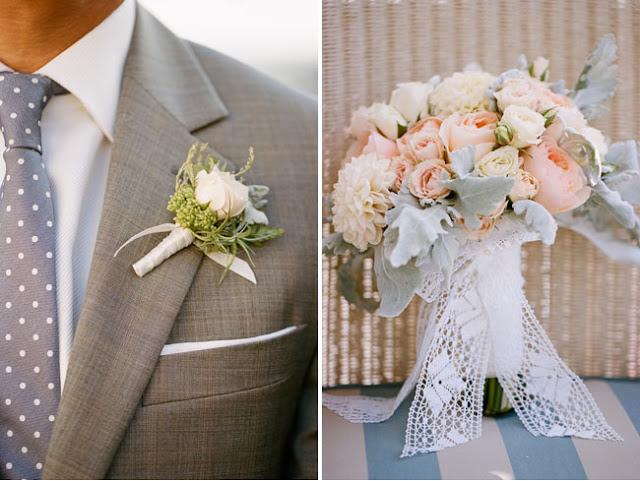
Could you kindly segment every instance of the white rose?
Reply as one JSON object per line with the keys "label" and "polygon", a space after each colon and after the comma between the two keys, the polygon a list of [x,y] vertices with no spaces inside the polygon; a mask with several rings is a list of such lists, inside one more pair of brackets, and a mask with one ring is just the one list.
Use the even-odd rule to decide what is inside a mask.
{"label": "white rose", "polygon": [[514,184],[508,196],[513,201],[532,199],[539,191],[539,181],[531,174],[527,171],[521,169],[515,174]]}
{"label": "white rose", "polygon": [[398,139],[399,127],[407,127],[407,122],[401,114],[393,107],[389,105],[381,103],[375,103],[368,110],[369,119],[380,131],[383,135],[389,139],[394,140]]}
{"label": "white rose", "polygon": [[412,82],[398,84],[396,89],[392,92],[390,100],[390,105],[396,109],[410,123],[416,122],[420,118],[424,118],[428,116],[428,99],[429,95],[433,90],[433,85],[429,83]]}
{"label": "white rose", "polygon": [[506,108],[501,119],[500,124],[506,124],[513,130],[513,138],[510,143],[511,146],[518,148],[524,148],[539,143],[539,139],[545,129],[545,118],[540,114],[527,107],[516,105],[511,105]]}
{"label": "white rose", "polygon": [[495,176],[499,176],[503,177],[515,175],[519,169],[520,161],[517,148],[509,146],[504,146],[488,153],[475,163],[475,170],[477,174],[484,177]]}
{"label": "white rose", "polygon": [[595,128],[591,127],[585,127],[579,132],[590,142],[591,142],[598,152],[602,160],[607,153],[608,149],[607,144],[604,136],[601,131]]}
{"label": "white rose", "polygon": [[548,77],[549,60],[547,58],[539,56],[533,62],[531,66],[531,72],[532,77],[545,81]]}
{"label": "white rose", "polygon": [[249,201],[248,191],[248,187],[236,180],[234,175],[214,167],[210,174],[203,170],[199,172],[196,177],[196,183],[195,196],[197,201],[201,204],[207,204],[212,211],[215,212],[219,219],[229,217],[234,217],[242,213]]}
{"label": "white rose", "polygon": [[359,107],[352,115],[350,125],[347,130],[347,133],[359,141],[365,143],[369,136],[373,127],[369,119],[369,108],[365,107]]}

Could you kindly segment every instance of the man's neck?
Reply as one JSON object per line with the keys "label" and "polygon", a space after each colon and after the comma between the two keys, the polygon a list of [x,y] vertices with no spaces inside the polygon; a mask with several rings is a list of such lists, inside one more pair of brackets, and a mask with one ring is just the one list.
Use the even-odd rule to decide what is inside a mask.
{"label": "man's neck", "polygon": [[123,0],[29,0],[25,1],[0,2],[0,61],[18,72],[31,73],[42,67],[97,26],[119,6]]}

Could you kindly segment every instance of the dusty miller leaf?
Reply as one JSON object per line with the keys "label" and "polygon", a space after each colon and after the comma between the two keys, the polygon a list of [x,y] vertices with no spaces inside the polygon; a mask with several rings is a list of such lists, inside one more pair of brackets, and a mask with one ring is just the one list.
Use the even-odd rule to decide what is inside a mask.
{"label": "dusty miller leaf", "polygon": [[393,267],[385,255],[386,246],[380,244],[375,247],[374,254],[374,268],[378,290],[380,298],[380,306],[378,310],[378,314],[384,317],[393,317],[399,315],[406,307],[412,299],[416,289],[420,286],[424,279],[422,272],[411,262],[401,267]]}
{"label": "dusty miller leaf", "polygon": [[605,159],[605,167],[609,167],[612,171],[604,175],[602,179],[608,188],[618,192],[623,200],[632,204],[636,205],[640,204],[640,166],[638,160],[638,145],[636,141],[630,141],[618,142],[611,145]]}
{"label": "dusty miller leaf", "polygon": [[570,90],[566,88],[566,84],[564,80],[561,80],[549,85],[549,89],[553,92],[557,94],[564,95],[568,95],[570,94]]}
{"label": "dusty miller leaf", "polygon": [[259,209],[263,207],[267,204],[266,196],[267,196],[270,190],[268,186],[260,185],[248,185],[249,195],[249,199],[255,208]]}
{"label": "dusty miller leaf", "polygon": [[261,224],[268,225],[269,221],[266,215],[263,211],[259,210],[250,203],[246,206],[244,213],[244,219],[247,224]]}
{"label": "dusty miller leaf", "polygon": [[583,113],[588,120],[594,118],[603,110],[601,103],[613,95],[618,82],[617,77],[616,53],[617,49],[614,34],[608,34],[600,39],[596,47],[587,60],[582,72],[579,77],[575,89],[574,100],[577,106]]}
{"label": "dusty miller leaf", "polygon": [[476,229],[481,226],[481,222],[478,216],[489,215],[496,211],[499,205],[503,202],[513,186],[514,179],[506,177],[475,177],[469,176],[465,178],[442,182],[445,186],[457,194],[454,208],[461,213],[464,219],[465,226],[471,229]]}
{"label": "dusty miller leaf", "polygon": [[557,223],[553,216],[540,204],[531,200],[520,200],[513,203],[513,210],[516,215],[524,215],[524,222],[528,225],[536,232],[540,234],[540,238],[545,245],[550,245],[554,242],[557,230]]}
{"label": "dusty miller leaf", "polygon": [[611,144],[605,157],[605,163],[610,164],[616,167],[616,171],[623,170],[640,170],[640,166],[638,160],[638,143],[634,140],[627,141],[622,141]]}
{"label": "dusty miller leaf", "polygon": [[615,218],[617,222],[628,229],[632,229],[636,226],[637,218],[633,206],[622,199],[621,195],[616,191],[610,189],[604,182],[600,181],[593,189],[592,199],[595,204],[606,208],[611,215]]}
{"label": "dusty miller leaf", "polygon": [[402,203],[394,208],[388,219],[392,219],[385,234],[385,244],[388,249],[389,260],[392,266],[397,267],[405,265],[412,259],[427,251],[439,236],[447,233],[442,226],[443,223],[452,225],[451,219],[445,206],[434,206],[423,208],[406,203]]}
{"label": "dusty miller leaf", "polygon": [[590,221],[586,216],[575,215],[573,211],[556,215],[559,225],[563,227],[568,228],[584,236],[595,245],[606,255],[614,260],[619,262],[640,264],[640,247],[631,243],[629,239],[624,239],[618,238],[612,229],[601,230]]}
{"label": "dusty miller leaf", "polygon": [[471,145],[454,151],[450,155],[451,167],[457,177],[462,178],[467,176],[474,168],[475,150],[475,146]]}
{"label": "dusty miller leaf", "polygon": [[437,266],[444,275],[447,284],[449,283],[453,270],[454,261],[458,255],[460,247],[460,244],[451,231],[448,234],[439,236],[434,242],[430,250],[427,258],[419,259],[416,264],[419,268],[424,262],[430,262]]}

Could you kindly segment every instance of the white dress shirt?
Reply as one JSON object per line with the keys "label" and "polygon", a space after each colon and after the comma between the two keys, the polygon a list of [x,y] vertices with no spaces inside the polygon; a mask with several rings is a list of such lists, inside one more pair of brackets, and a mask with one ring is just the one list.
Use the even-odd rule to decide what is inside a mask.
{"label": "white dress shirt", "polygon": [[[43,157],[50,180],[56,229],[56,285],[59,339],[60,385],[63,386],[76,324],[83,301],[99,224],[105,191],[123,69],[133,32],[135,17],[135,0],[126,0],[99,25],[36,72],[47,76],[65,88],[70,94],[54,96],[44,110],[42,120],[42,137]],[[4,159],[0,158],[0,183],[4,181],[6,169]],[[4,140],[0,134],[0,152],[5,152]],[[12,70],[0,63],[0,70]]]}

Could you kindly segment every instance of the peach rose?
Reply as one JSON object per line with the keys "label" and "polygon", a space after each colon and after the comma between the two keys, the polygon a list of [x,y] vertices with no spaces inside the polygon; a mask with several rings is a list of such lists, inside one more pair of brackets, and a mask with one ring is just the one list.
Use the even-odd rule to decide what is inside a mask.
{"label": "peach rose", "polygon": [[427,199],[436,200],[444,197],[449,194],[450,190],[441,183],[451,179],[451,173],[442,160],[430,159],[417,164],[414,169],[409,178],[409,191],[416,197],[420,199]]}
{"label": "peach rose", "polygon": [[442,121],[436,117],[428,117],[421,120],[411,127],[401,138],[396,141],[400,153],[407,159],[417,163],[430,159],[444,159],[444,146],[439,135],[439,131]]}
{"label": "peach rose", "polygon": [[587,179],[582,169],[568,153],[559,147],[556,140],[549,135],[543,135],[541,143],[525,150],[524,159],[524,169],[534,176],[539,182],[539,191],[532,199],[544,206],[550,213],[554,214],[569,211],[583,204],[590,196],[591,190],[587,183]]}
{"label": "peach rose", "polygon": [[447,152],[452,152],[460,148],[470,145],[475,145],[475,159],[478,160],[493,149],[496,145],[495,132],[498,120],[496,113],[485,111],[480,111],[461,115],[455,112],[442,122],[439,133]]}
{"label": "peach rose", "polygon": [[376,131],[371,131],[367,143],[363,149],[361,154],[375,154],[380,158],[391,158],[398,155],[398,149],[395,143],[381,135]]}
{"label": "peach rose", "polygon": [[479,241],[487,237],[492,231],[497,221],[507,207],[508,202],[506,200],[500,204],[493,213],[487,216],[480,216],[481,226],[477,229],[470,229],[465,226],[464,219],[460,219],[460,223],[465,231],[469,239]]}
{"label": "peach rose", "polygon": [[516,174],[514,178],[514,184],[508,196],[514,202],[521,200],[527,200],[532,198],[539,192],[539,181],[530,173],[524,170],[520,169]]}
{"label": "peach rose", "polygon": [[572,99],[564,95],[552,92],[549,88],[544,87],[540,89],[540,91],[543,97],[541,105],[542,108],[560,107],[563,108],[573,108],[577,109]]}
{"label": "peach rose", "polygon": [[391,164],[391,169],[396,173],[396,179],[394,184],[391,190],[395,191],[399,191],[405,178],[413,171],[414,165],[413,163],[402,156],[397,156],[392,159]]}

